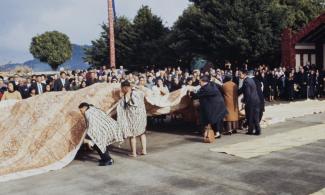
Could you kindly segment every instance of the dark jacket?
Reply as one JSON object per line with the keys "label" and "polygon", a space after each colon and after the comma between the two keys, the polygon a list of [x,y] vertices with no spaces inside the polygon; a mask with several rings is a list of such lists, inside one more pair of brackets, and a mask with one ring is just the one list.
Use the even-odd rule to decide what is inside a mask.
{"label": "dark jacket", "polygon": [[96,83],[97,83],[97,79],[87,79],[86,82],[86,86],[90,86]]}
{"label": "dark jacket", "polygon": [[7,92],[7,87],[1,87],[0,89],[0,93],[2,93],[3,94],[6,90]]}
{"label": "dark jacket", "polygon": [[30,88],[26,85],[22,85],[24,86],[18,86],[18,90],[20,93],[22,97],[22,99],[25,99],[30,97]]}
{"label": "dark jacket", "polygon": [[60,78],[58,79],[54,82],[53,92],[54,91],[62,91],[64,87],[66,89],[64,90],[69,91],[70,89],[70,83],[67,78],[65,81],[65,83],[63,87],[63,84]]}
{"label": "dark jacket", "polygon": [[255,79],[249,78],[248,77],[244,80],[242,88],[239,90],[239,94],[243,94],[244,95],[244,99],[243,102],[244,102],[246,106],[251,107],[260,107],[261,103],[260,98],[259,94],[258,96],[257,88],[256,84],[254,80]]}
{"label": "dark jacket", "polygon": [[308,75],[305,71],[304,73],[299,72],[298,74],[297,72],[297,76],[296,79],[297,77],[297,82],[300,86],[301,87],[305,86],[306,87],[308,83],[307,84],[308,80]]}
{"label": "dark jacket", "polygon": [[260,106],[261,110],[263,113],[265,110],[265,106],[264,95],[262,89],[262,83],[258,78],[254,77],[255,85],[256,83],[257,93],[259,97],[260,102]]}
{"label": "dark jacket", "polygon": [[[38,82],[34,83],[33,83],[31,87],[31,89],[35,89],[37,95],[39,95],[39,91],[37,83]],[[42,87],[43,93],[45,93],[46,87],[47,86],[43,83],[41,83]]]}
{"label": "dark jacket", "polygon": [[223,97],[218,88],[216,84],[215,84],[211,82],[206,85],[202,87],[201,88],[196,95],[200,102],[200,107],[201,123],[202,125],[206,125],[210,124],[213,125],[218,123],[228,114],[225,103]]}

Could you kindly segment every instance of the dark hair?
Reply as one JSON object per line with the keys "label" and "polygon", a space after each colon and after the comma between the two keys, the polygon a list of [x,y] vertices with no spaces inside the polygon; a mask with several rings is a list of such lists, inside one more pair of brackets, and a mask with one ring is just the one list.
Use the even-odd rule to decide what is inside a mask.
{"label": "dark hair", "polygon": [[187,83],[193,80],[193,79],[194,78],[190,77],[186,79],[186,83]]}
{"label": "dark hair", "polygon": [[239,70],[244,74],[247,75],[248,73],[248,71],[244,69],[243,70]]}
{"label": "dark hair", "polygon": [[64,75],[63,74],[67,75],[63,70],[61,73],[60,71],[60,76]]}
{"label": "dark hair", "polygon": [[82,82],[80,84],[80,88],[84,88],[82,86],[84,82],[86,85],[87,87],[87,85],[86,81],[82,80]]}
{"label": "dark hair", "polygon": [[232,75],[230,74],[226,74],[224,80],[224,82],[227,82],[232,80]]}
{"label": "dark hair", "polygon": [[202,76],[200,80],[204,82],[210,82],[210,77],[205,75],[203,77]]}
{"label": "dark hair", "polygon": [[162,78],[160,78],[160,77],[156,79],[155,83],[158,87],[158,82],[159,80],[162,81],[164,87],[165,85],[165,84]]}
{"label": "dark hair", "polygon": [[33,89],[36,93],[36,89],[34,88],[30,88],[29,93],[32,93]]}
{"label": "dark hair", "polygon": [[15,89],[15,83],[13,81],[9,81],[11,82],[8,82],[8,87],[10,83],[11,84],[12,84]]}
{"label": "dark hair", "polygon": [[255,75],[255,74],[254,70],[250,70],[250,72],[249,70],[247,74],[250,75]]}
{"label": "dark hair", "polygon": [[51,83],[54,79],[50,77],[46,80],[47,85],[48,84]]}
{"label": "dark hair", "polygon": [[0,75],[0,79],[4,80],[5,79],[1,76]]}
{"label": "dark hair", "polygon": [[121,83],[121,87],[131,87],[131,85],[129,81],[127,80],[126,80]]}
{"label": "dark hair", "polygon": [[84,102],[79,105],[79,109],[86,107],[88,111],[89,107],[94,106],[85,102]]}
{"label": "dark hair", "polygon": [[9,92],[9,86],[11,83],[13,87],[13,91],[16,91],[17,89],[17,85],[16,87],[15,82],[12,81],[8,82],[8,84],[7,88]]}

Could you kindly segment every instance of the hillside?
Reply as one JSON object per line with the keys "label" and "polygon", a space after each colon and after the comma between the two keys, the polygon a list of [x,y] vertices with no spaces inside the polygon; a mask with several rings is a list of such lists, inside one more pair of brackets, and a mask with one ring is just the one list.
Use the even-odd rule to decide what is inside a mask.
{"label": "hillside", "polygon": [[[72,70],[81,69],[86,69],[90,66],[83,61],[84,53],[84,48],[89,46],[82,46],[74,44],[72,46],[73,51],[72,58],[60,66],[59,68],[63,67],[66,69]],[[37,72],[50,71],[52,70],[50,66],[48,64],[40,62],[38,59],[32,59],[34,60],[29,60],[25,62],[21,63],[6,64],[2,66],[0,66],[0,71],[7,71],[15,69],[15,67],[23,65],[25,65],[33,69],[33,71]]]}

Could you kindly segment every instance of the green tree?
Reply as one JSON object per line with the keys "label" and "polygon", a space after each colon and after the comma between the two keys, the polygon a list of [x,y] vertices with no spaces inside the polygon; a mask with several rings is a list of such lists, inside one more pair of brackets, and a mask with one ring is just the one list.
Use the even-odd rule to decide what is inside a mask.
{"label": "green tree", "polygon": [[325,10],[323,6],[325,6],[321,4],[324,3],[324,0],[273,0],[272,5],[273,9],[278,11],[284,13],[283,16],[282,20],[285,21],[285,26],[291,28],[296,31],[298,30]]}
{"label": "green tree", "polygon": [[55,70],[62,64],[66,61],[70,59],[72,55],[72,47],[68,36],[64,34],[57,31],[53,31],[51,32],[45,32],[44,34],[33,37],[31,42],[30,51],[33,56],[41,61],[49,64],[53,70]]}
{"label": "green tree", "polygon": [[236,64],[240,64],[248,60],[251,63],[267,63],[277,67],[280,63],[280,56],[281,34],[284,28],[288,26],[297,29],[304,25],[320,13],[322,7],[319,0],[234,0],[191,0],[193,3],[183,14],[178,20],[173,27],[173,40],[172,47],[179,56],[187,63],[197,56],[205,58],[215,63],[222,63],[228,60]]}
{"label": "green tree", "polygon": [[[194,6],[185,11],[183,16],[176,23],[173,30],[181,36],[176,43],[182,46],[179,42],[188,44],[184,46],[188,49],[189,45],[193,52],[188,52],[205,58],[215,63],[222,63],[227,60],[237,63],[244,62],[248,60],[255,62],[266,53],[272,51],[273,47],[272,43],[274,42],[273,30],[269,20],[269,1],[265,0],[221,0],[217,1],[211,0],[193,0]],[[187,57],[193,57],[192,54]]]}
{"label": "green tree", "polygon": [[[120,65],[127,66],[130,62],[131,59],[129,57],[133,51],[132,46],[134,45],[132,44],[135,37],[133,34],[131,23],[126,17],[118,17],[115,22],[115,36],[116,52],[116,56],[117,64]],[[109,29],[107,25],[103,23],[102,28],[103,30],[99,38],[99,39],[92,41],[92,46],[85,49],[85,55],[84,60],[90,64],[96,67],[102,66],[104,65],[108,65],[110,60],[109,51],[109,46],[108,48],[109,40],[108,31]]]}
{"label": "green tree", "polygon": [[133,60],[133,64],[140,68],[147,65],[166,65],[167,62],[164,53],[167,49],[165,43],[165,38],[169,31],[164,25],[161,19],[157,16],[152,13],[151,9],[147,6],[142,6],[139,10],[133,21],[133,31],[136,37],[134,44],[134,50],[132,58]]}
{"label": "green tree", "polygon": [[[281,34],[284,28],[291,27],[296,31],[318,15],[324,10],[321,4],[322,0],[190,0],[192,3],[183,13],[175,23],[171,29],[165,27],[161,18],[153,14],[151,10],[148,6],[143,6],[132,21],[122,17],[117,19],[115,29],[117,64],[126,66],[131,69],[140,69],[148,65],[157,65],[162,66],[180,64],[187,67],[195,57],[204,58],[216,64],[222,64],[228,60],[235,64],[239,65],[248,60],[251,64],[264,63],[275,66],[280,65]],[[95,66],[107,65],[109,61],[108,46],[107,26],[103,24],[103,31],[99,39],[92,42],[92,47],[86,50],[86,55],[85,60]]]}
{"label": "green tree", "polygon": [[202,25],[201,23],[203,16],[203,14],[199,8],[195,6],[189,6],[183,13],[175,23],[169,36],[168,37],[168,42],[171,49],[173,50],[177,60],[181,66],[186,67],[190,64],[193,58],[197,56],[203,56],[208,52],[207,45],[209,45],[203,34],[203,30],[200,29]]}
{"label": "green tree", "polygon": [[[163,24],[162,20],[157,16],[153,14],[148,6],[142,6],[132,22],[124,17],[117,17],[115,24],[116,57],[117,65],[122,65],[130,69],[142,69],[146,66],[155,64],[160,65],[166,65],[175,58],[171,57],[173,51],[167,43],[167,38],[169,30]],[[84,59],[85,61],[94,66],[100,66],[109,64],[108,45],[109,44],[108,37],[108,29],[107,25],[102,25],[103,31],[100,36],[100,38],[92,42],[92,46],[86,50],[86,55]]]}

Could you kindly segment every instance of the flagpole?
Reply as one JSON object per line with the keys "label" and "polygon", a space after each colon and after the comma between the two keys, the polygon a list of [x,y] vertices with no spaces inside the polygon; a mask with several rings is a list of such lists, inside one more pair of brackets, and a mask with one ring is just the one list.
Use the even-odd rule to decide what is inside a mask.
{"label": "flagpole", "polygon": [[109,32],[108,34],[109,38],[109,42],[110,50],[109,48],[110,64],[111,68],[115,68],[116,67],[116,63],[115,46],[115,42],[114,25],[114,19],[113,0],[108,0],[108,14]]}

